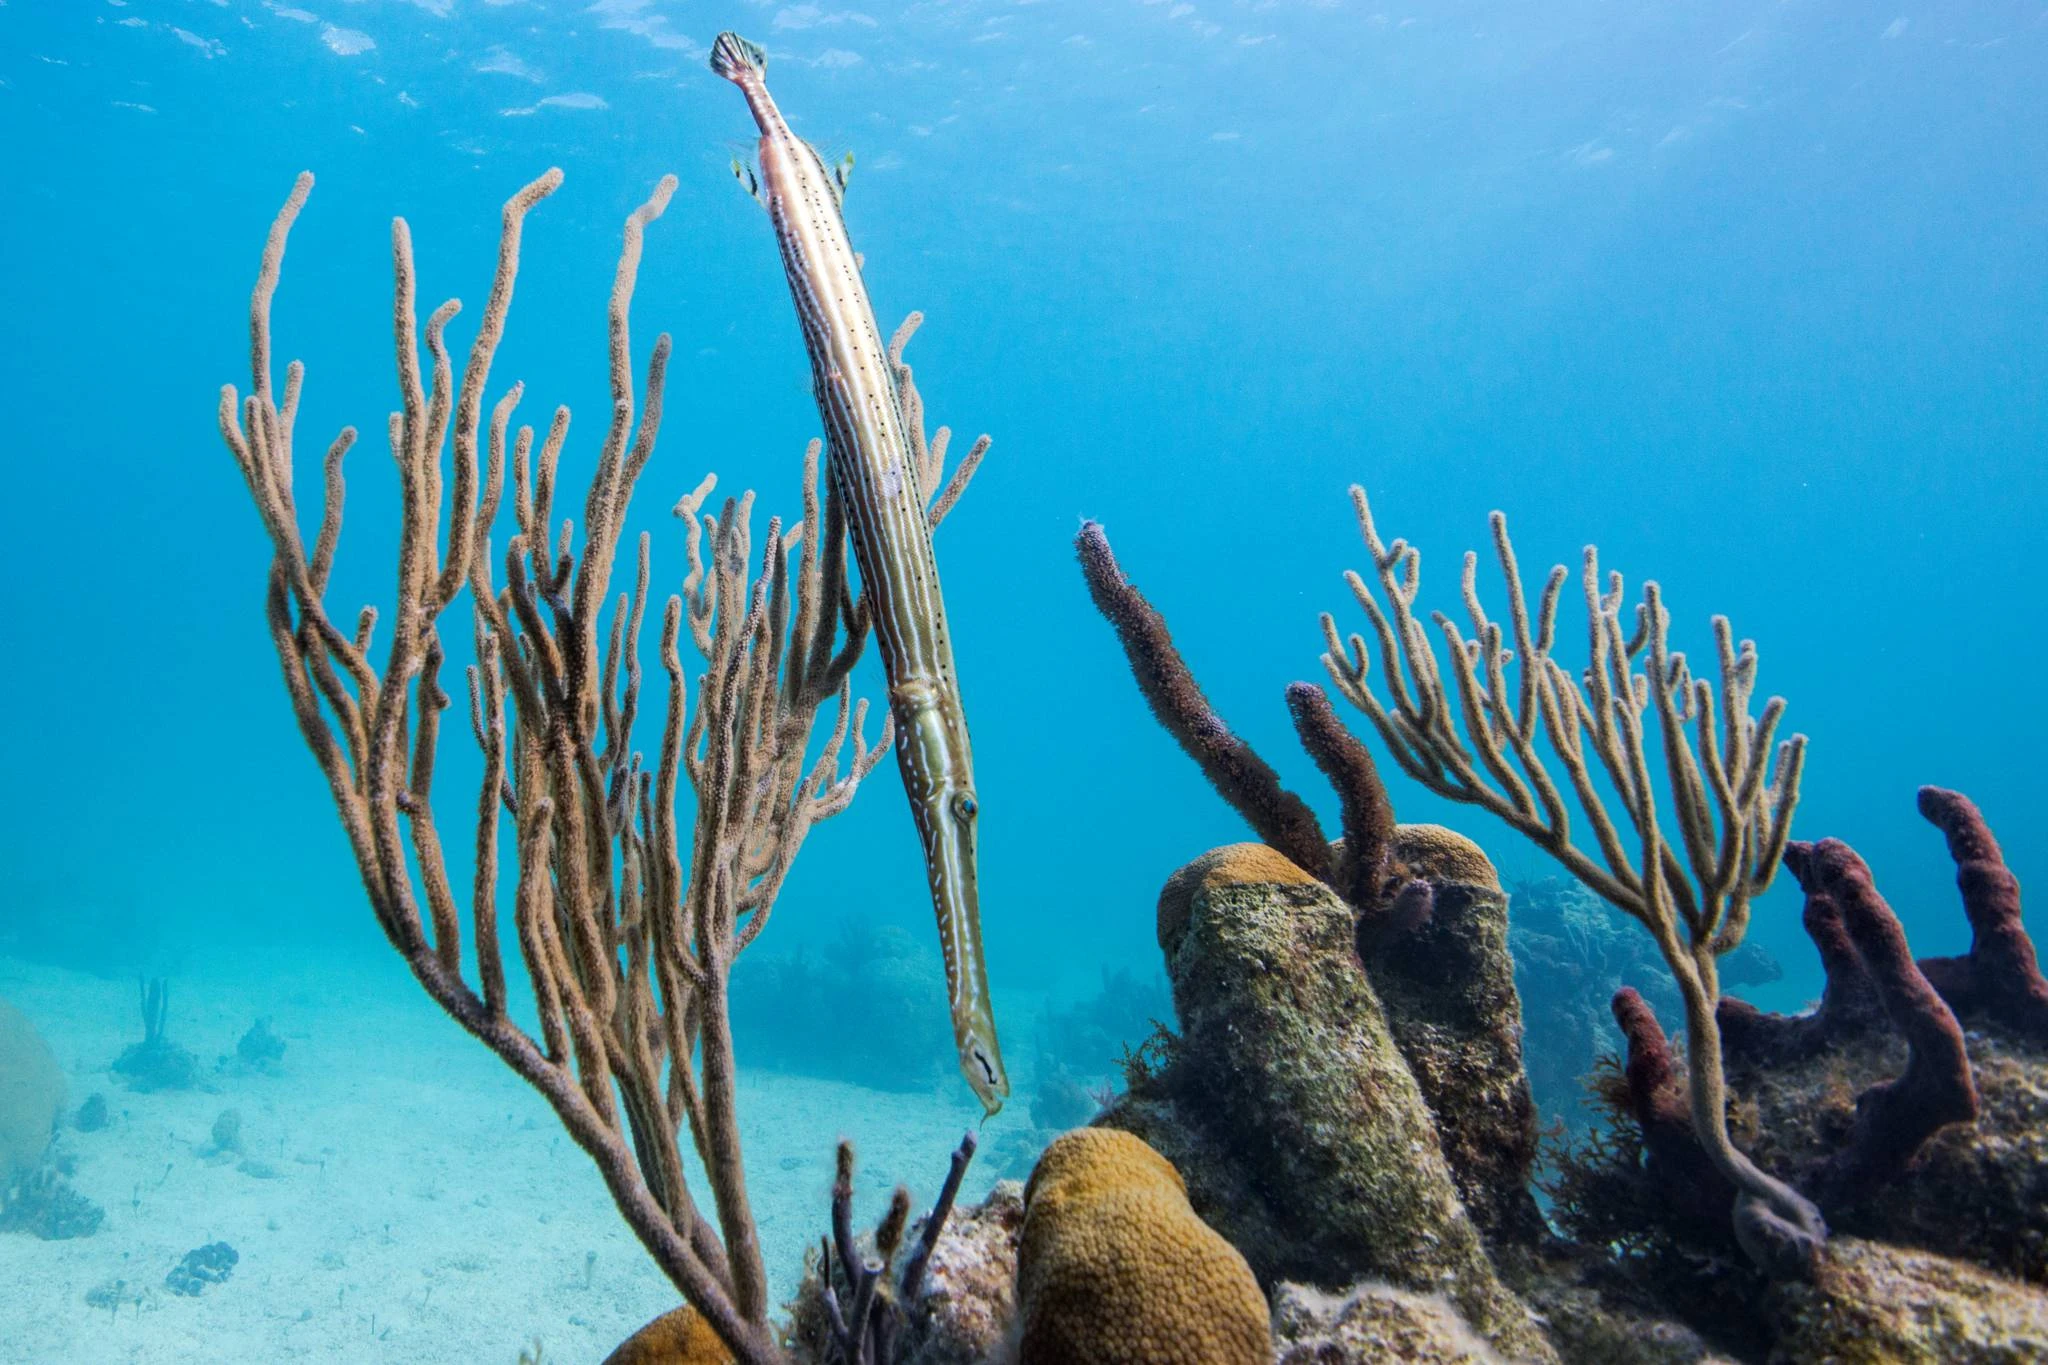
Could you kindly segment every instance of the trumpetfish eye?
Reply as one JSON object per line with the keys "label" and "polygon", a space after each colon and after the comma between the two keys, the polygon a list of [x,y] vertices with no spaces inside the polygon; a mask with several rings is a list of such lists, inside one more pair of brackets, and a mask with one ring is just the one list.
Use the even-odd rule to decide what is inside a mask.
{"label": "trumpetfish eye", "polygon": [[977,802],[972,795],[961,793],[954,797],[952,803],[953,815],[963,823],[971,821],[978,812]]}

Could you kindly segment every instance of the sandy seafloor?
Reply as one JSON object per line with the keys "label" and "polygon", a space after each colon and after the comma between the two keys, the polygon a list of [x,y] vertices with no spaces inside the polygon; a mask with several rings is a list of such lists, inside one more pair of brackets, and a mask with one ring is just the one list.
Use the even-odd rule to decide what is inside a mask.
{"label": "sandy seafloor", "polygon": [[[0,1362],[42,1365],[330,1360],[511,1365],[538,1339],[549,1363],[594,1362],[677,1297],[620,1220],[590,1161],[562,1132],[542,1100],[420,993],[397,962],[309,966],[247,962],[172,977],[168,1034],[200,1056],[208,1090],[133,1094],[108,1069],[141,1031],[136,984],[0,957],[0,994],[22,1009],[52,1046],[71,1083],[66,1115],[95,1090],[111,1104],[111,1126],[88,1134],[66,1123],[59,1147],[76,1157],[75,1186],[107,1211],[95,1236],[58,1242],[0,1233]],[[754,1072],[743,1076],[741,1106],[753,1202],[778,1303],[795,1289],[805,1249],[826,1229],[835,1137],[851,1136],[859,1154],[857,1218],[869,1225],[898,1181],[909,1185],[923,1209],[943,1177],[952,1147],[980,1113],[966,1093],[891,1094],[823,1080]],[[223,1239],[240,1253],[230,1278],[192,1299],[168,1291],[163,1279],[188,1250]],[[237,1038],[261,1015],[288,1046],[277,1075],[251,1073],[231,1062]],[[207,1151],[215,1118],[227,1107],[241,1112],[243,1150],[279,1173],[259,1179]],[[979,1198],[1000,1174],[987,1155],[1010,1113],[989,1123],[963,1198]],[[119,1311],[88,1307],[87,1292],[115,1280],[125,1282]]]}

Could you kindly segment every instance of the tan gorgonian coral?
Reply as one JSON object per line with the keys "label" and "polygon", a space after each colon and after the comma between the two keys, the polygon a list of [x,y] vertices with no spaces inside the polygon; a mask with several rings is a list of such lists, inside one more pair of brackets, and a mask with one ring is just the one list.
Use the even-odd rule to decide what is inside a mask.
{"label": "tan gorgonian coral", "polygon": [[[374,608],[343,629],[325,605],[343,512],[342,462],[356,435],[346,428],[326,452],[323,508],[310,552],[302,539],[293,480],[293,431],[304,371],[293,361],[280,394],[272,388],[270,310],[288,234],[313,182],[302,174],[271,230],[251,304],[252,392],[222,391],[219,423],[274,545],[266,610],[294,714],[328,784],[378,922],[433,999],[545,1096],[569,1134],[594,1158],[624,1218],[690,1304],[743,1362],[779,1361],[738,1134],[727,981],[735,958],[759,933],[811,824],[841,811],[890,744],[889,726],[870,748],[846,680],[868,628],[847,582],[843,517],[835,497],[819,507],[817,443],[807,457],[802,525],[787,532],[773,519],[758,550],[750,541],[751,493],[707,513],[711,477],[681,501],[690,573],[663,610],[659,661],[667,681],[661,742],[650,766],[630,743],[643,690],[640,645],[650,581],[649,537],[640,536],[633,583],[612,602],[609,591],[622,525],[659,433],[669,337],[656,340],[637,404],[627,323],[645,230],[670,200],[671,176],[628,218],[609,305],[610,411],[577,542],[571,522],[555,528],[552,499],[571,414],[557,407],[536,452],[532,426],[507,436],[523,386],[514,383],[485,414],[485,391],[513,292],[525,214],[562,183],[552,169],[506,202],[495,279],[459,382],[444,338],[454,300],[417,325],[410,232],[393,221],[394,324],[401,407],[387,423],[401,494],[397,579],[382,667],[373,662]],[[443,709],[441,618],[468,593],[476,663],[468,669],[471,730],[483,754],[469,903],[474,988],[464,976],[463,918],[435,819],[433,782]],[[510,827],[517,874],[513,924],[538,1013],[537,1037],[512,1018],[497,919],[501,829]],[[709,1181],[708,1214],[690,1188],[678,1135],[685,1126]],[[510,463],[512,533],[500,558],[492,549]],[[682,778],[694,791],[695,820],[681,830],[676,805]],[[702,658],[689,707],[685,639]],[[444,490],[444,448],[451,447],[452,487]]]}
{"label": "tan gorgonian coral", "polygon": [[[1339,691],[1364,712],[1404,771],[1440,795],[1487,810],[1540,845],[1586,885],[1646,926],[1677,981],[1686,1008],[1691,1116],[1703,1147],[1743,1195],[1736,1217],[1738,1236],[1754,1258],[1789,1274],[1810,1262],[1826,1229],[1812,1203],[1750,1161],[1729,1138],[1719,1030],[1717,959],[1741,943],[1753,898],[1768,888],[1783,855],[1799,790],[1806,737],[1774,740],[1786,703],[1775,696],[1751,714],[1758,658],[1752,641],[1736,642],[1726,617],[1713,618],[1719,690],[1668,646],[1669,617],[1656,582],[1646,582],[1631,625],[1624,625],[1624,580],[1613,572],[1603,581],[1594,547],[1584,550],[1582,585],[1589,626],[1589,662],[1577,678],[1552,657],[1566,568],[1555,567],[1532,609],[1502,514],[1491,516],[1494,547],[1507,591],[1508,622],[1492,620],[1479,600],[1476,553],[1465,555],[1461,590],[1472,637],[1443,612],[1433,614],[1446,667],[1416,611],[1421,555],[1404,540],[1382,541],[1362,487],[1351,495],[1379,593],[1355,572],[1346,578],[1375,632],[1376,650],[1323,614],[1326,668]],[[1662,744],[1662,782],[1677,817],[1676,838],[1667,837],[1647,747],[1652,728]],[[1590,825],[1597,855],[1575,843],[1567,787]],[[1611,792],[1636,836],[1633,856],[1606,804]],[[1376,651],[1389,701],[1382,702],[1366,680]],[[1544,742],[1564,770],[1563,784],[1552,774],[1540,747]]]}

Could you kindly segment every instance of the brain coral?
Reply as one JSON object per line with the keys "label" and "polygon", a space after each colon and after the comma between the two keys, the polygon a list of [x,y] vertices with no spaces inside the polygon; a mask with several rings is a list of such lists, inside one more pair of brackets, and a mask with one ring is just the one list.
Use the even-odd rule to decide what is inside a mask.
{"label": "brain coral", "polygon": [[1243,1256],[1194,1214],[1176,1169],[1145,1142],[1127,1133],[1097,1128],[1068,1133],[1046,1148],[1025,1190],[1026,1214],[1018,1264],[1019,1365],[1264,1365],[1271,1357],[1267,1305]]}
{"label": "brain coral", "polygon": [[1409,875],[1436,882],[1473,884],[1496,890],[1501,889],[1498,873],[1482,849],[1472,840],[1444,826],[1429,824],[1407,824],[1396,827],[1393,852],[1395,859],[1405,866]]}
{"label": "brain coral", "polygon": [[604,1365],[731,1365],[733,1357],[703,1317],[693,1308],[686,1304],[661,1315],[648,1323],[606,1357]]}
{"label": "brain coral", "polygon": [[15,1173],[28,1171],[39,1163],[51,1137],[64,1094],[64,1078],[50,1049],[25,1016],[4,1000],[0,1000],[0,1184]]}

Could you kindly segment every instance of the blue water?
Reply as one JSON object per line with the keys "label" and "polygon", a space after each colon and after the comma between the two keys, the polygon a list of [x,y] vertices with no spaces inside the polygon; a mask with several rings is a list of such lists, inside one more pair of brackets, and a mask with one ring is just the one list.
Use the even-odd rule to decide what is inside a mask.
{"label": "blue water", "polygon": [[[403,214],[419,251],[422,309],[451,294],[471,304],[450,335],[464,347],[488,284],[500,203],[549,165],[568,181],[533,217],[499,377],[528,380],[527,419],[563,401],[581,415],[562,483],[580,490],[604,407],[603,309],[623,217],[667,171],[682,183],[649,239],[633,318],[640,361],[659,330],[676,336],[665,434],[634,509],[665,591],[684,570],[670,504],[708,469],[793,513],[803,443],[817,431],[803,350],[767,223],[728,172],[753,139],[739,96],[703,68],[712,33],[731,24],[769,46],[773,89],[801,133],[858,161],[845,209],[884,327],[915,307],[929,318],[910,351],[933,421],[996,436],[992,456],[937,545],[980,769],[984,924],[992,976],[1008,1002],[1087,991],[1107,964],[1154,970],[1150,906],[1167,871],[1245,830],[1148,716],[1072,562],[1079,519],[1102,519],[1127,570],[1165,612],[1214,702],[1335,823],[1334,803],[1291,737],[1280,689],[1319,674],[1319,610],[1359,625],[1339,575],[1364,561],[1343,490],[1365,482],[1383,526],[1424,547],[1426,603],[1455,608],[1457,559],[1503,508],[1531,574],[1595,541],[1608,565],[1663,583],[1681,647],[1704,651],[1714,612],[1759,644],[1763,683],[1812,742],[1797,835],[1845,837],[1865,854],[1922,953],[1966,942],[1939,837],[1913,813],[1919,783],[1959,787],[1983,806],[2023,884],[2046,885],[2041,707],[2048,428],[2048,18],[2036,2],[1875,11],[1855,4],[1457,4],[1402,11],[1364,3],[705,5],[196,0],[6,0],[0,14],[0,389],[7,417],[11,667],[0,671],[0,917],[61,917],[79,903],[134,905],[193,958],[243,944],[306,958],[388,955],[280,691],[260,609],[268,546],[213,424],[219,385],[247,386],[246,303],[265,229],[299,169],[319,180],[291,242],[275,316],[280,355],[307,361],[300,484],[334,428],[359,424],[337,603],[388,597],[395,483],[378,434],[391,403],[388,220]],[[917,849],[892,765],[807,847],[766,942],[797,946],[862,915],[932,938]],[[1788,884],[1758,909],[1751,934],[1787,965],[1765,1003],[1793,1007],[1819,987]],[[1482,840],[1510,877],[1552,870],[1513,834],[1393,780],[1402,818],[1446,820]]]}

